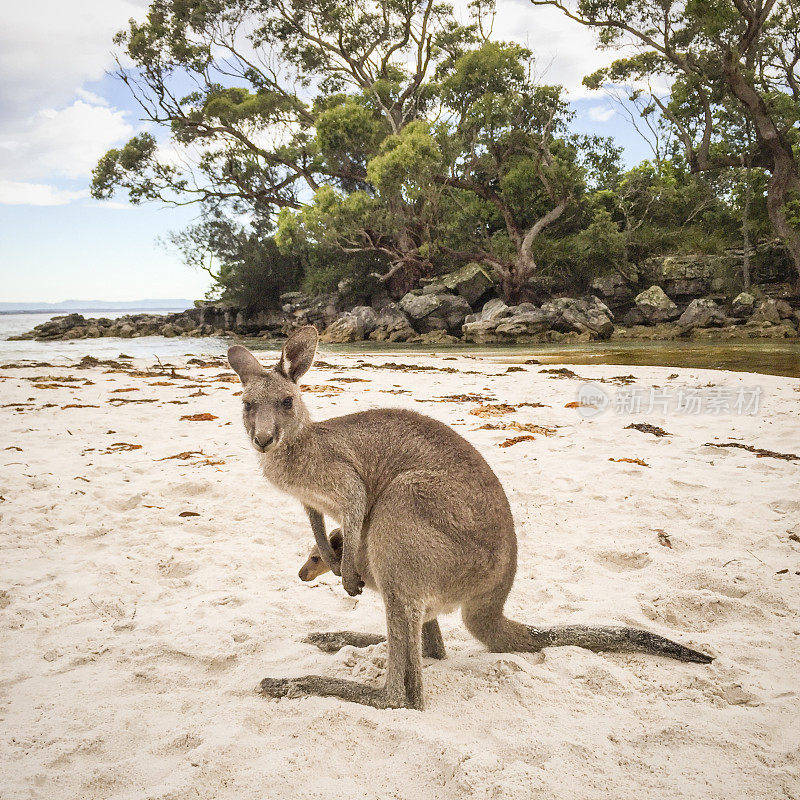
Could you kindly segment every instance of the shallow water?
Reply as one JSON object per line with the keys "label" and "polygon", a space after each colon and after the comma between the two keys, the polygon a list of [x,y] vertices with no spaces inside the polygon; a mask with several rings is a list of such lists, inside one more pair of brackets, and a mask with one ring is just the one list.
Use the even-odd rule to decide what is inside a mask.
{"label": "shallow water", "polygon": [[[533,358],[547,364],[605,364],[609,365],[687,367],[725,370],[795,377],[800,377],[800,340],[751,340],[741,342],[696,342],[650,341],[597,342],[574,344],[506,345],[465,346],[461,345],[430,346],[402,344],[362,343],[322,346],[330,352],[403,354],[401,353],[475,353],[511,363],[520,363]],[[273,350],[279,347],[281,343],[270,343],[267,347],[257,339],[246,342],[253,349]]]}
{"label": "shallow water", "polygon": [[[515,364],[533,358],[547,364],[602,364],[704,368],[800,377],[800,340],[748,340],[732,342],[622,341],[572,344],[490,345],[486,346],[397,344],[365,342],[322,346],[322,352],[357,354],[476,353]],[[231,341],[242,341],[254,350],[275,351],[280,350],[281,342],[255,338],[242,340],[231,337],[168,337],[152,336],[128,339],[107,338],[48,342],[26,341],[8,341],[8,336],[24,332],[48,319],[48,315],[36,314],[0,315],[0,363],[6,363],[23,359],[59,363],[76,360],[87,354],[100,358],[116,358],[122,353],[138,358],[161,359],[224,354]],[[105,313],[109,318],[135,312]]]}

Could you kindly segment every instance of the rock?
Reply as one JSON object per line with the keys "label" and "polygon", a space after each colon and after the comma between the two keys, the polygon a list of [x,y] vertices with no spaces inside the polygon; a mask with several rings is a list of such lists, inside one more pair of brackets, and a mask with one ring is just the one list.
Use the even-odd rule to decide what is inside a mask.
{"label": "rock", "polygon": [[174,337],[178,335],[178,330],[171,323],[167,323],[161,326],[159,333],[163,336],[168,337]]}
{"label": "rock", "polygon": [[376,325],[373,331],[369,334],[369,338],[376,341],[404,342],[413,338],[417,335],[411,324],[409,319],[397,303],[390,303],[382,308],[376,319]]}
{"label": "rock", "polygon": [[563,332],[589,333],[593,338],[608,339],[614,330],[612,311],[596,296],[582,299],[566,298],[558,298],[542,305],[541,311],[545,313],[549,319],[552,327]]}
{"label": "rock", "polygon": [[342,343],[360,341],[365,338],[365,332],[363,320],[358,315],[348,312],[344,312],[332,322],[325,330],[320,337],[320,341],[331,343]]}
{"label": "rock", "polygon": [[678,323],[683,334],[695,328],[704,328],[712,326],[720,326],[725,324],[726,320],[724,313],[714,300],[707,298],[695,298],[689,305],[680,317]]}
{"label": "rock", "polygon": [[780,311],[778,305],[778,301],[770,298],[764,300],[760,303],[751,317],[751,321],[755,323],[768,323],[776,325],[780,323],[781,317]]}
{"label": "rock", "polygon": [[458,295],[449,294],[435,295],[439,302],[439,306],[434,313],[420,320],[420,324],[423,328],[434,323],[437,330],[441,327],[433,320],[441,320],[444,324],[444,329],[451,333],[459,333],[467,315],[471,314],[471,308],[466,299]]}
{"label": "rock", "polygon": [[629,285],[619,273],[613,273],[592,279],[590,286],[594,293],[606,298],[620,299],[630,296],[631,293]]}
{"label": "rock", "polygon": [[351,309],[350,313],[359,318],[363,326],[365,337],[369,335],[377,326],[377,314],[370,306],[356,306]]}
{"label": "rock", "polygon": [[741,292],[733,301],[731,309],[732,316],[739,318],[749,317],[752,313],[757,299],[751,294],[747,292]]}
{"label": "rock", "polygon": [[645,315],[638,307],[634,307],[626,313],[622,320],[623,327],[630,328],[638,326],[643,326],[645,323]]}
{"label": "rock", "polygon": [[439,294],[446,293],[448,288],[445,284],[435,281],[426,285],[422,289],[422,294]]}
{"label": "rock", "polygon": [[482,320],[466,323],[462,327],[465,342],[472,342],[478,344],[494,343],[502,341],[502,337],[496,333],[496,328],[500,320],[496,319]]}
{"label": "rock", "polygon": [[479,317],[483,321],[497,320],[509,316],[513,313],[503,300],[495,298],[490,300],[484,305]]}
{"label": "rock", "polygon": [[662,340],[672,340],[678,338],[679,330],[676,325],[668,323],[659,323],[653,326],[638,325],[631,327],[616,328],[611,338],[614,340],[621,339]]}
{"label": "rock", "polygon": [[516,313],[509,317],[503,318],[497,321],[495,329],[496,334],[506,337],[512,338],[539,335],[550,328],[551,317],[541,309],[535,308],[531,311],[524,311],[520,313]]}
{"label": "rock", "polygon": [[793,315],[793,311],[791,307],[785,300],[769,298],[762,301],[754,313],[751,319],[757,322],[768,322],[772,324],[779,324],[781,320],[787,319],[791,319]]}
{"label": "rock", "polygon": [[411,293],[407,293],[400,301],[400,306],[405,313],[413,320],[418,320],[430,314],[438,308],[440,304],[437,295],[419,295]]}
{"label": "rock", "polygon": [[658,285],[654,285],[637,295],[634,302],[641,315],[645,324],[654,324],[674,319],[679,316],[679,311],[677,306]]}
{"label": "rock", "polygon": [[432,344],[452,344],[460,341],[457,337],[447,334],[445,330],[436,330],[417,335],[412,341],[417,343]]}
{"label": "rock", "polygon": [[135,332],[135,329],[133,325],[129,323],[122,323],[115,331],[114,335],[118,336],[122,338],[132,338]]}
{"label": "rock", "polygon": [[481,264],[471,262],[454,271],[437,277],[437,281],[466,300],[470,306],[474,305],[488,290],[494,286],[495,281],[490,271]]}

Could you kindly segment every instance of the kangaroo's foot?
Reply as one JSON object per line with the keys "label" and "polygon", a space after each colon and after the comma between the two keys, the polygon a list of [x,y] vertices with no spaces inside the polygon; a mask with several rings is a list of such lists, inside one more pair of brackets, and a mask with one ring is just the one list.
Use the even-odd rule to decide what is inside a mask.
{"label": "kangaroo's foot", "polygon": [[264,678],[257,689],[258,693],[266,697],[283,698],[296,698],[304,696],[332,696],[348,701],[383,709],[383,708],[422,707],[411,705],[406,699],[404,692],[390,692],[387,687],[378,689],[352,681],[335,678],[309,675],[296,678]]}
{"label": "kangaroo's foot", "polygon": [[[305,637],[302,641],[315,646],[327,653],[335,653],[345,646],[361,648],[380,643],[386,640],[382,635],[348,631],[335,631],[333,632],[314,632]],[[424,624],[422,630],[422,648],[423,656],[440,660],[446,658],[446,652],[438,621],[434,619]]]}
{"label": "kangaroo's foot", "polygon": [[317,632],[309,634],[301,641],[311,644],[328,653],[335,653],[345,646],[350,646],[361,648],[380,643],[385,641],[385,637],[381,635],[348,631],[336,631],[334,632]]}

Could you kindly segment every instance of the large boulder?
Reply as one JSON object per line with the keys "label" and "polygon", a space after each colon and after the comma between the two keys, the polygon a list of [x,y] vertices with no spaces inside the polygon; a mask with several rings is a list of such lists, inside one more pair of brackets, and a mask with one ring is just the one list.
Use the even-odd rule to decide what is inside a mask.
{"label": "large boulder", "polygon": [[320,341],[331,343],[344,343],[365,340],[366,333],[363,319],[359,315],[349,312],[344,312],[332,322],[328,326],[320,337]]}
{"label": "large boulder", "polygon": [[655,324],[668,321],[677,318],[679,314],[678,307],[666,294],[660,286],[654,285],[637,295],[634,302],[643,324]]}
{"label": "large boulder", "polygon": [[438,308],[440,303],[437,295],[427,294],[429,295],[417,294],[409,292],[400,299],[400,308],[413,320],[419,320],[430,314]]}
{"label": "large boulder", "polygon": [[459,333],[466,317],[471,312],[471,308],[463,297],[449,293],[435,294],[414,294],[408,293],[400,301],[400,308],[411,318],[414,328],[420,333],[426,333],[438,330],[454,333]]}
{"label": "large boulder", "polygon": [[462,326],[464,341],[479,344],[495,343],[502,341],[503,337],[496,332],[496,328],[500,321],[495,319],[485,320],[478,319],[478,320],[467,322]]}
{"label": "large boulder", "polygon": [[441,283],[448,289],[464,298],[470,306],[474,305],[495,283],[493,276],[483,265],[471,262],[456,270],[436,278],[437,283]]}
{"label": "large boulder", "polygon": [[496,322],[495,333],[505,338],[513,338],[533,336],[540,334],[549,329],[551,322],[551,316],[543,310],[534,307],[533,310],[526,310],[501,319]]}
{"label": "large boulder", "polygon": [[[451,294],[436,295],[441,303],[434,313],[420,320],[422,328],[431,323],[432,319],[437,318],[442,320],[444,324],[444,329],[451,333],[459,333],[467,315],[471,313],[471,307],[464,297]],[[438,324],[432,329],[441,329]]]}
{"label": "large boulder", "polygon": [[351,314],[359,318],[363,327],[365,335],[369,335],[377,326],[377,314],[370,306],[355,306],[350,311]]}
{"label": "large boulder", "polygon": [[562,332],[568,332],[587,333],[594,338],[607,339],[614,331],[613,314],[604,303],[595,296],[581,299],[567,298],[558,298],[542,305],[541,310],[550,319],[550,326]]}
{"label": "large boulder", "polygon": [[511,315],[513,312],[502,299],[496,298],[490,300],[484,305],[479,317],[482,321],[498,320]]}
{"label": "large boulder", "polygon": [[678,323],[683,334],[695,328],[702,328],[725,325],[726,319],[725,314],[715,301],[708,298],[695,298],[689,305],[680,317]]}
{"label": "large boulder", "polygon": [[377,315],[375,327],[369,335],[370,339],[377,341],[403,342],[413,338],[417,335],[408,318],[397,303],[389,303],[383,307]]}
{"label": "large boulder", "polygon": [[751,315],[755,307],[756,299],[753,295],[748,292],[741,292],[733,301],[731,309],[732,316],[738,318],[745,318]]}
{"label": "large boulder", "polygon": [[619,299],[629,297],[631,293],[629,284],[618,272],[597,277],[591,281],[590,287],[596,295],[600,295],[605,298],[614,299]]}
{"label": "large boulder", "polygon": [[792,315],[792,309],[786,301],[769,298],[761,302],[751,317],[751,322],[778,324],[784,319],[789,319]]}

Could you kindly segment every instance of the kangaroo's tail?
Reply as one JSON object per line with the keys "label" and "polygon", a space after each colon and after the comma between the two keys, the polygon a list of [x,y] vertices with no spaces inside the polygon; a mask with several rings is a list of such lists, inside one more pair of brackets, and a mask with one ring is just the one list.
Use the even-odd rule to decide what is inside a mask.
{"label": "kangaroo's tail", "polygon": [[687,662],[710,663],[713,658],[666,638],[641,629],[618,626],[605,626],[591,627],[580,625],[565,625],[546,628],[526,627],[532,642],[532,651],[539,651],[542,647],[572,645],[596,651],[627,652],[640,652],[663,656]]}
{"label": "kangaroo's tail", "polygon": [[532,627],[514,621],[484,606],[464,606],[462,612],[465,624],[469,631],[493,652],[536,652],[548,646],[576,646],[595,651],[622,652],[638,652],[663,656],[683,661],[707,664],[714,658],[666,638],[641,629],[618,626],[602,626],[566,625],[547,628]]}

